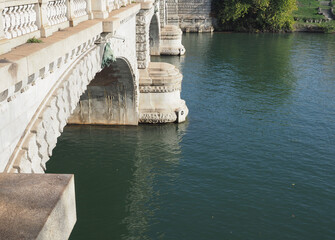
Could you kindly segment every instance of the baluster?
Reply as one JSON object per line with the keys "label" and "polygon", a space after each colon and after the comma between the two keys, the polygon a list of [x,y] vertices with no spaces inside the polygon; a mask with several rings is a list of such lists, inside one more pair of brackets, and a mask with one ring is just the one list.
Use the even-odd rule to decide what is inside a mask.
{"label": "baluster", "polygon": [[76,12],[75,0],[74,0],[72,1],[71,2],[71,8],[73,16],[74,17],[77,15],[75,14]]}
{"label": "baluster", "polygon": [[67,9],[66,2],[65,1],[67,0],[61,0],[62,4],[62,18],[63,22],[66,21],[67,21]]}
{"label": "baluster", "polygon": [[57,24],[59,23],[58,16],[58,1],[55,1],[54,4],[54,23]]}
{"label": "baluster", "polygon": [[17,36],[17,35],[14,29],[15,29],[15,27],[16,21],[14,12],[15,8],[16,7],[10,7],[9,9],[10,23],[9,32],[11,36],[11,38],[13,38]]}
{"label": "baluster", "polygon": [[86,15],[87,14],[86,10],[87,6],[87,4],[86,0],[82,0],[82,16]]}
{"label": "baluster", "polygon": [[67,10],[65,0],[60,0],[60,16],[61,22],[67,21],[66,14]]}
{"label": "baluster", "polygon": [[30,28],[28,26],[29,21],[28,10],[28,5],[24,5],[23,8],[22,22],[23,22],[22,28],[22,32],[24,32],[24,34],[25,34],[30,32]]}
{"label": "baluster", "polygon": [[19,5],[19,12],[18,10],[19,16],[19,25],[18,29],[20,30],[21,34],[22,35],[26,34],[25,28],[24,27],[25,23],[25,19],[24,12],[25,5],[21,5],[20,7]]}
{"label": "baluster", "polygon": [[51,19],[51,25],[55,25],[56,23],[56,18],[55,20],[56,15],[55,6],[55,2],[53,1],[49,3],[51,3],[51,16],[50,21]]}
{"label": "baluster", "polygon": [[51,26],[54,24],[53,19],[53,3],[51,0],[48,4],[49,10],[49,15],[50,13],[49,18],[49,22]]}
{"label": "baluster", "polygon": [[3,10],[3,14],[4,32],[5,38],[9,39],[11,38],[11,34],[9,33],[10,23],[10,17],[8,13],[9,9],[10,8],[6,8]]}
{"label": "baluster", "polygon": [[75,1],[76,7],[76,16],[80,16],[80,1],[78,0]]}
{"label": "baluster", "polygon": [[61,11],[62,13],[61,4],[62,4],[60,0],[58,0],[57,3],[57,17],[58,23],[61,23],[62,21],[62,16],[60,15],[62,15]]}
{"label": "baluster", "polygon": [[77,1],[79,2],[78,6],[79,4],[79,16],[83,16],[84,15],[83,8],[83,2],[85,1],[81,0]]}
{"label": "baluster", "polygon": [[11,25],[12,23],[12,36],[13,38],[18,36],[17,27],[17,14],[18,6],[14,6],[14,8],[12,12]]}
{"label": "baluster", "polygon": [[51,2],[48,2],[47,5],[46,9],[47,11],[47,17],[48,25],[52,25],[50,20],[51,16],[51,7],[50,6]]}
{"label": "baluster", "polygon": [[21,21],[20,10],[21,6],[17,6],[16,8],[15,15],[16,22],[15,31],[17,32],[17,36],[21,36],[22,34],[20,27],[21,23]]}
{"label": "baluster", "polygon": [[33,31],[37,30],[37,27],[35,23],[36,21],[36,13],[33,8],[34,8],[34,4],[29,4],[28,7],[28,13],[29,19],[28,26],[30,30],[30,32],[34,32]]}
{"label": "baluster", "polygon": [[73,0],[72,2],[73,12],[73,16],[76,17],[77,15],[76,2],[76,0]]}
{"label": "baluster", "polygon": [[58,15],[57,13],[59,22],[57,23],[59,23],[63,22],[62,9],[62,1],[60,0],[57,1],[58,11]]}
{"label": "baluster", "polygon": [[30,23],[31,25],[30,18],[30,5],[26,5],[25,18],[25,23],[26,21],[25,28],[27,33],[30,33],[31,32]]}

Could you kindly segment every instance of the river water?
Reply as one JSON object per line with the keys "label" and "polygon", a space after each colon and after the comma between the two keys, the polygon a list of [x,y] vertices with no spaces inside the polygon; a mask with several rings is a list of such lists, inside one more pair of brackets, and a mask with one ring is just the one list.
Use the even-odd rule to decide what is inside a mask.
{"label": "river water", "polygon": [[158,57],[151,60],[174,63],[184,74],[182,97],[190,109],[188,121],[182,124],[146,125],[135,127],[102,127],[68,126],[60,138],[53,155],[47,166],[50,173],[75,173],[77,210],[78,220],[70,239],[211,239],[230,239],[235,240],[258,239],[279,239],[319,240],[335,239],[335,35],[311,34],[190,34],[184,35],[183,42],[187,50],[186,57]]}

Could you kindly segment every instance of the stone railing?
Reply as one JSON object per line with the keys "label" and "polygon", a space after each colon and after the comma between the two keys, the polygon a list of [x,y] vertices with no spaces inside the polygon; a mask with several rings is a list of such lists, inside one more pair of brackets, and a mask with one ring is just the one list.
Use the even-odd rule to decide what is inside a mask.
{"label": "stone railing", "polygon": [[[105,19],[109,16],[109,12],[122,8],[132,3],[132,0],[0,0],[0,11],[1,15],[0,20],[0,55],[9,52],[13,48],[26,43],[29,38],[43,38],[51,36],[53,33],[66,28],[75,26],[81,22],[95,18]],[[138,0],[136,2],[144,2],[147,0]]]}
{"label": "stone railing", "polygon": [[36,22],[36,3],[31,3],[33,4],[29,4],[14,6],[5,7],[2,12],[3,29],[5,38],[10,39],[24,35],[34,31],[38,30]]}
{"label": "stone railing", "polygon": [[68,27],[76,25],[81,22],[92,18],[91,0],[27,0],[23,1],[11,0],[0,0],[0,11],[1,15],[0,22],[0,54],[8,52],[13,48],[26,42],[30,38],[34,38],[47,37],[51,35],[55,32]]}
{"label": "stone railing", "polygon": [[119,9],[122,7],[124,7],[130,4],[131,4],[132,1],[130,0],[107,0],[107,8],[108,12],[110,12],[114,10]]}
{"label": "stone railing", "polygon": [[68,21],[67,14],[67,9],[68,9],[67,5],[66,0],[58,0],[54,1],[50,1],[48,2],[46,7],[47,13],[48,24],[51,26],[55,25]]}
{"label": "stone railing", "polygon": [[87,4],[86,0],[75,0],[72,2],[73,8],[73,13],[74,17],[81,17],[87,15]]}
{"label": "stone railing", "polygon": [[40,36],[39,11],[39,7],[38,0],[16,1],[15,0],[11,1],[0,0],[0,11],[1,15],[0,22],[0,55],[11,50],[11,48],[15,47],[24,43],[30,38],[34,37],[39,38]]}

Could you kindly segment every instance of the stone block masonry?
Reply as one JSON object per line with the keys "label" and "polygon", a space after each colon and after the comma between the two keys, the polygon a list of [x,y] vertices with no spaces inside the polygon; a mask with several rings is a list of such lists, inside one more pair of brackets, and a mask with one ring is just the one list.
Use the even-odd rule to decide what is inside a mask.
{"label": "stone block masonry", "polygon": [[181,29],[185,32],[213,32],[211,13],[211,0],[178,0],[178,8],[179,24]]}

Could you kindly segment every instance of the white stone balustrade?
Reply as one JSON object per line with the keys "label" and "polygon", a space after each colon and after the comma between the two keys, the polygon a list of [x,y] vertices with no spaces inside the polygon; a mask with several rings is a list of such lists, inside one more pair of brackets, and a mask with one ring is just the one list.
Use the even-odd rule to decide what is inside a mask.
{"label": "white stone balustrade", "polygon": [[72,2],[74,11],[73,10],[74,17],[79,17],[87,15],[87,10],[86,12],[87,4],[86,0],[75,0]]}
{"label": "white stone balustrade", "polygon": [[37,19],[35,4],[25,4],[27,5],[22,5],[5,7],[2,12],[3,29],[5,38],[10,39],[18,37],[29,33],[38,30],[38,27],[36,23]]}
{"label": "white stone balustrade", "polygon": [[107,8],[109,12],[110,12],[114,10],[119,9],[122,7],[124,7],[132,3],[132,1],[130,0],[107,0]]}
{"label": "white stone balustrade", "polygon": [[[48,37],[52,35],[53,33],[71,26],[75,26],[81,22],[95,18],[105,19],[109,16],[109,12],[125,7],[131,4],[134,0],[23,0],[0,0],[0,54],[8,52],[13,48],[23,44],[29,39],[35,37],[35,38]],[[135,2],[142,3],[149,0],[138,0]]]}
{"label": "white stone balustrade", "polygon": [[51,26],[56,25],[60,23],[68,21],[67,14],[67,5],[66,0],[59,0],[55,1],[50,1],[48,2],[46,10],[47,10],[47,14],[48,24]]}

